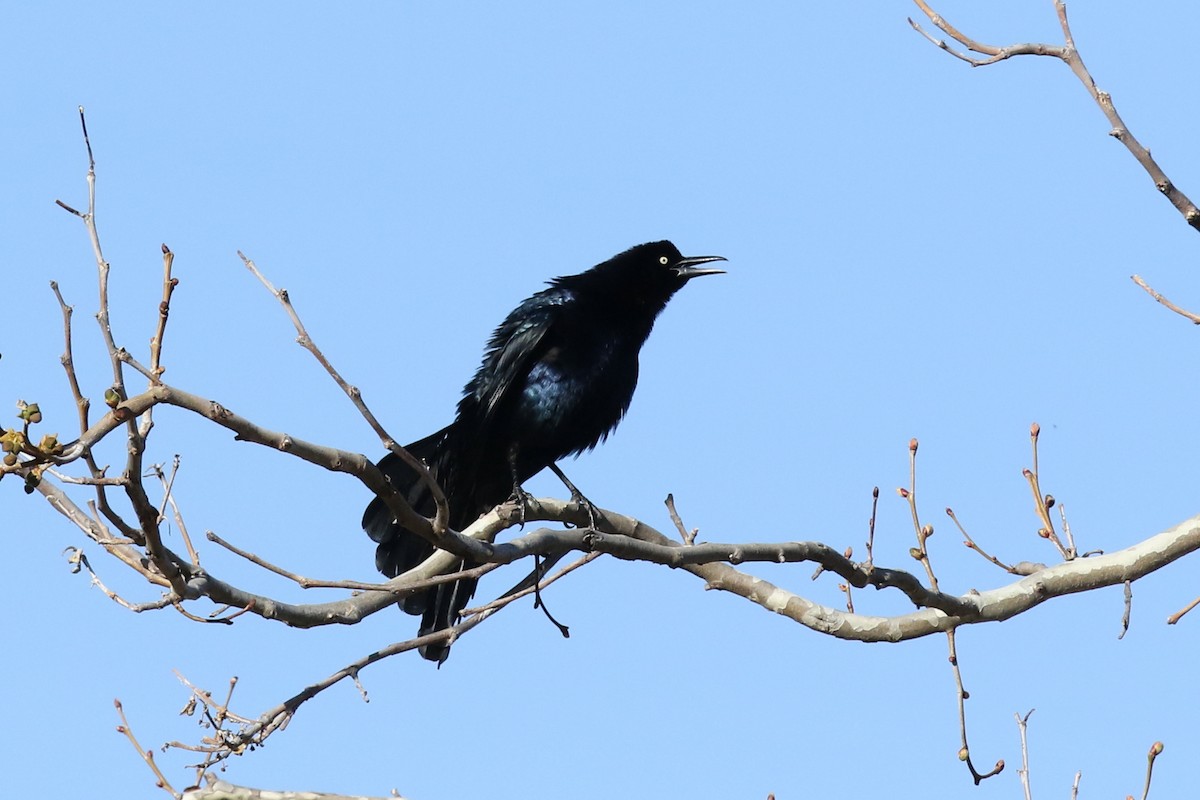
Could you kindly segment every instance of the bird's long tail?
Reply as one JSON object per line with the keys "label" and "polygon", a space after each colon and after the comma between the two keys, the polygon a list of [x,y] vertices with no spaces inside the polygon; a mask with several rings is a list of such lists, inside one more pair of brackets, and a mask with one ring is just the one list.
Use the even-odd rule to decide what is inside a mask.
{"label": "bird's long tail", "polygon": [[[387,578],[395,577],[419,565],[435,552],[434,546],[418,535],[400,525],[379,498],[375,498],[366,508],[361,525],[376,544],[376,567]],[[422,617],[419,635],[443,630],[456,624],[460,613],[474,594],[477,583],[473,578],[449,583],[445,583],[405,598],[400,605],[405,612]],[[424,516],[432,516],[435,511],[432,495],[418,474],[393,454],[388,454],[377,464],[395,488],[404,495],[413,509]],[[435,479],[440,481],[439,472],[443,472],[448,428],[406,446],[408,452],[428,465]],[[424,658],[440,663],[448,657],[449,647],[446,643],[422,647],[420,651]],[[459,570],[473,565],[460,562],[454,569]],[[452,512],[455,505],[451,496]]]}

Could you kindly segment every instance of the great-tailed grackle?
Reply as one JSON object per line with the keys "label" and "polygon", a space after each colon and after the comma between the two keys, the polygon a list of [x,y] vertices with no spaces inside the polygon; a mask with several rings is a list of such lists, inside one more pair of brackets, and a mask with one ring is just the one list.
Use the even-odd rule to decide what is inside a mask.
{"label": "great-tailed grackle", "polygon": [[[493,333],[477,373],[465,387],[455,420],[447,427],[407,446],[408,452],[425,462],[447,497],[450,527],[459,531],[508,497],[522,496],[521,483],[565,456],[588,451],[608,436],[627,411],[637,382],[639,353],[657,317],[673,295],[694,277],[724,272],[700,265],[723,260],[720,256],[684,257],[669,240],[636,246],[580,274],[559,277],[515,308]],[[367,506],[361,525],[377,544],[376,567],[392,578],[420,564],[435,551],[430,543],[399,525],[378,497]],[[421,635],[451,627],[475,591],[475,579],[443,584],[407,598],[401,604],[406,613],[422,615]],[[430,493],[412,469],[391,453],[377,465],[417,512],[431,517],[435,508]],[[423,657],[441,663],[448,656],[448,644],[421,648]]]}

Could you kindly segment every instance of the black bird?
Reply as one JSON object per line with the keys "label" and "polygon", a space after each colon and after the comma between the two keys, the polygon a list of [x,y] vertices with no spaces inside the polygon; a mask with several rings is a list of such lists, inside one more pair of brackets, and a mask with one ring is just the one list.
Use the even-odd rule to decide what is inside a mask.
{"label": "black bird", "polygon": [[[669,240],[638,245],[580,274],[556,278],[513,310],[493,333],[477,373],[465,387],[455,420],[447,427],[406,447],[409,453],[426,463],[447,497],[450,527],[459,531],[504,500],[524,494],[520,484],[562,458],[592,449],[613,431],[629,407],[638,377],[638,355],[657,317],[673,295],[694,277],[724,272],[701,265],[726,259],[718,256],[684,257]],[[376,566],[386,577],[394,577],[420,564],[434,552],[432,544],[399,525],[378,497],[367,506],[361,525],[377,544]],[[420,635],[452,627],[475,591],[476,579],[444,584],[406,598],[401,604],[406,613],[422,615]],[[428,490],[412,469],[390,453],[377,465],[417,512],[431,517],[435,506]],[[432,645],[421,650],[423,657],[441,663],[448,655],[448,645]]]}

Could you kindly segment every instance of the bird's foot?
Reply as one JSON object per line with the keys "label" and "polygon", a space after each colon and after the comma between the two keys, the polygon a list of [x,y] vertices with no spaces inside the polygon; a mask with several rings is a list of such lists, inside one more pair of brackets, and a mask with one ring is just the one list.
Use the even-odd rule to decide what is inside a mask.
{"label": "bird's foot", "polygon": [[534,500],[533,495],[527,492],[518,484],[514,484],[513,488],[513,492],[506,502],[515,504],[518,512],[519,520],[519,529],[523,529],[526,522],[526,512],[529,505]]}
{"label": "bird's foot", "polygon": [[571,493],[571,502],[578,506],[587,513],[589,522],[588,526],[588,530],[596,530],[596,525],[597,509],[594,504],[583,495],[579,490],[567,477],[555,463],[550,465],[552,470],[568,489]]}
{"label": "bird's foot", "polygon": [[572,502],[578,505],[587,513],[589,522],[587,530],[596,531],[596,513],[597,509],[591,501],[577,491],[574,491],[571,498]]}

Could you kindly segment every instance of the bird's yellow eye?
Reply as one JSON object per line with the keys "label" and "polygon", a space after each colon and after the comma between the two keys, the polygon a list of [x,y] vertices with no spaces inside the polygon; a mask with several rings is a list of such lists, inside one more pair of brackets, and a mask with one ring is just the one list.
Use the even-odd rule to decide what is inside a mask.
{"label": "bird's yellow eye", "polygon": [[659,260],[661,265],[667,265],[669,262],[669,258],[666,256],[661,256]]}

